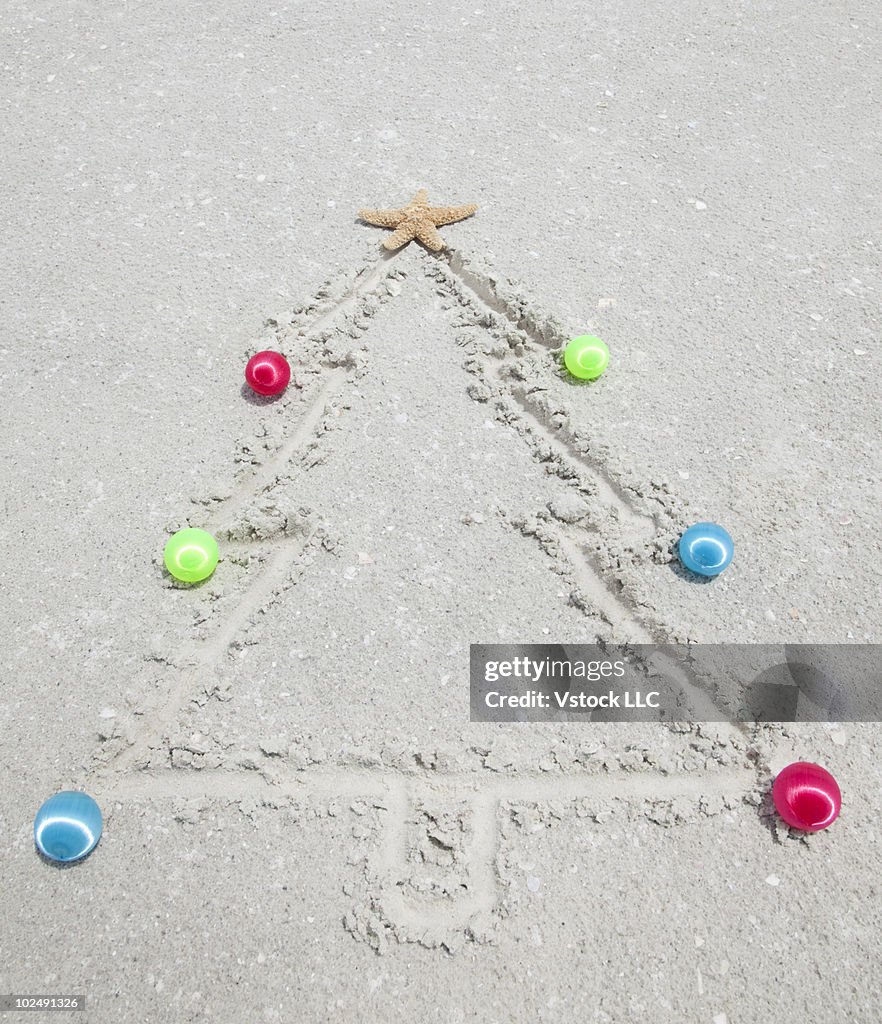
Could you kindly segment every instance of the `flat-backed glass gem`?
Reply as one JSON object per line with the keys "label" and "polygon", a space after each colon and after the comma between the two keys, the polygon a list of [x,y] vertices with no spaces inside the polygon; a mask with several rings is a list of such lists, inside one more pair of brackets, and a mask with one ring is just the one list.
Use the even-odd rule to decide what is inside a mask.
{"label": "flat-backed glass gem", "polygon": [[291,377],[290,365],[283,355],[274,351],[266,350],[257,353],[248,361],[245,371],[246,382],[257,393],[263,396],[274,396],[283,392],[288,385]]}
{"label": "flat-backed glass gem", "polygon": [[699,522],[689,527],[682,535],[679,544],[679,556],[682,563],[689,570],[703,576],[715,576],[723,572],[732,560],[734,549],[733,539],[725,529],[717,524],[709,522]]}
{"label": "flat-backed glass gem", "polygon": [[572,339],[567,345],[563,355],[566,368],[574,377],[585,380],[593,380],[601,376],[608,366],[610,356],[608,348],[600,338],[592,335],[583,335]]}
{"label": "flat-backed glass gem", "polygon": [[214,572],[219,560],[219,552],[217,542],[211,534],[204,530],[196,528],[185,528],[174,533],[167,542],[164,549],[164,562],[170,574],[179,581],[191,583],[199,582],[207,578]]}
{"label": "flat-backed glass gem", "polygon": [[779,773],[774,782],[772,794],[776,809],[787,824],[802,831],[815,832],[829,827],[839,815],[841,808],[841,791],[835,779],[826,769],[817,764],[808,762],[796,762],[790,764]]}
{"label": "flat-backed glass gem", "polygon": [[102,833],[103,823],[101,811],[95,800],[86,793],[78,791],[61,791],[45,801],[37,813],[34,824],[34,836],[37,849],[45,856],[53,861],[68,863],[82,859],[92,851],[98,842]]}

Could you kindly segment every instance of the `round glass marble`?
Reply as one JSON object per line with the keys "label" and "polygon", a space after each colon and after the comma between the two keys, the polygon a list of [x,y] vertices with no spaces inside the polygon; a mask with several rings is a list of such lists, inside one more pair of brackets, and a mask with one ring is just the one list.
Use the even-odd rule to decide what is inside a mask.
{"label": "round glass marble", "polygon": [[778,812],[787,824],[796,829],[809,832],[816,832],[829,827],[838,816],[841,809],[841,791],[834,777],[820,765],[808,762],[795,762],[787,766],[777,775],[773,787],[773,800]]}
{"label": "round glass marble", "polygon": [[95,800],[87,794],[79,791],[62,791],[45,801],[37,813],[34,824],[34,837],[37,848],[48,859],[61,863],[70,863],[84,858],[95,848],[102,834],[103,824],[101,811]]}
{"label": "round glass marble", "polygon": [[194,528],[185,528],[174,533],[166,543],[164,551],[164,562],[169,573],[177,580],[189,583],[199,582],[207,578],[214,572],[219,560],[219,550],[215,538],[205,530]]}
{"label": "round glass marble", "polygon": [[601,376],[608,366],[610,356],[608,348],[600,338],[592,335],[584,335],[572,339],[567,345],[564,354],[564,363],[570,374],[579,379],[586,380],[594,380]]}
{"label": "round glass marble", "polygon": [[682,563],[687,569],[702,576],[713,577],[723,572],[731,562],[734,552],[734,543],[732,537],[723,527],[711,522],[700,522],[689,527],[683,534],[679,543],[679,556]]}
{"label": "round glass marble", "polygon": [[289,384],[291,377],[290,365],[282,354],[268,349],[255,354],[247,363],[245,371],[245,377],[248,384],[256,393],[267,397],[281,394]]}

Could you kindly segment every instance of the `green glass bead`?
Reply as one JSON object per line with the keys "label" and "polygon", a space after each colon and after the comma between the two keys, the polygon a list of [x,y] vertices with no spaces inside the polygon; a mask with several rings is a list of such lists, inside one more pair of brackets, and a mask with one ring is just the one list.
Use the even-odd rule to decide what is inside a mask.
{"label": "green glass bead", "polygon": [[179,581],[191,583],[202,581],[213,573],[218,563],[219,557],[218,545],[214,537],[206,531],[195,528],[185,528],[174,533],[167,542],[164,549],[164,562],[170,574]]}
{"label": "green glass bead", "polygon": [[574,377],[584,380],[594,380],[601,376],[608,366],[609,360],[609,351],[606,345],[600,338],[590,335],[583,335],[572,339],[567,345],[564,354],[564,361],[567,369]]}

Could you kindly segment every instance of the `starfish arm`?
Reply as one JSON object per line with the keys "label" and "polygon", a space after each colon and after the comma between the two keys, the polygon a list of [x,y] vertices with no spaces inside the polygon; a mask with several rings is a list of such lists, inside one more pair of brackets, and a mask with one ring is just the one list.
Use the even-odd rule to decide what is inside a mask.
{"label": "starfish arm", "polygon": [[448,207],[428,207],[428,216],[434,225],[441,226],[456,222],[471,216],[478,208],[477,204],[467,204],[467,205]]}
{"label": "starfish arm", "polygon": [[427,221],[423,221],[419,223],[415,232],[415,237],[431,251],[437,252],[444,248],[444,242],[434,225]]}
{"label": "starfish arm", "polygon": [[384,248],[391,251],[400,248],[412,240],[416,233],[416,227],[413,222],[403,222],[391,235],[384,239],[383,244]]}
{"label": "starfish arm", "polygon": [[382,210],[378,209],[361,209],[358,213],[359,218],[364,221],[375,226],[393,228],[397,227],[405,217],[405,211],[401,209]]}

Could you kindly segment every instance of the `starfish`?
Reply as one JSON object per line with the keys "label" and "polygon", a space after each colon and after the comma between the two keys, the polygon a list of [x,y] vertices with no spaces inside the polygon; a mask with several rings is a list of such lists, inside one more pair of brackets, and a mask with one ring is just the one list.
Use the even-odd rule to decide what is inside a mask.
{"label": "starfish", "polygon": [[476,204],[458,206],[436,207],[429,206],[426,189],[420,189],[409,203],[402,208],[386,210],[372,209],[361,209],[358,214],[361,219],[373,225],[395,229],[392,235],[384,239],[383,246],[388,250],[399,249],[415,238],[433,252],[437,252],[444,248],[444,240],[435,228],[461,220],[473,214],[478,208]]}

